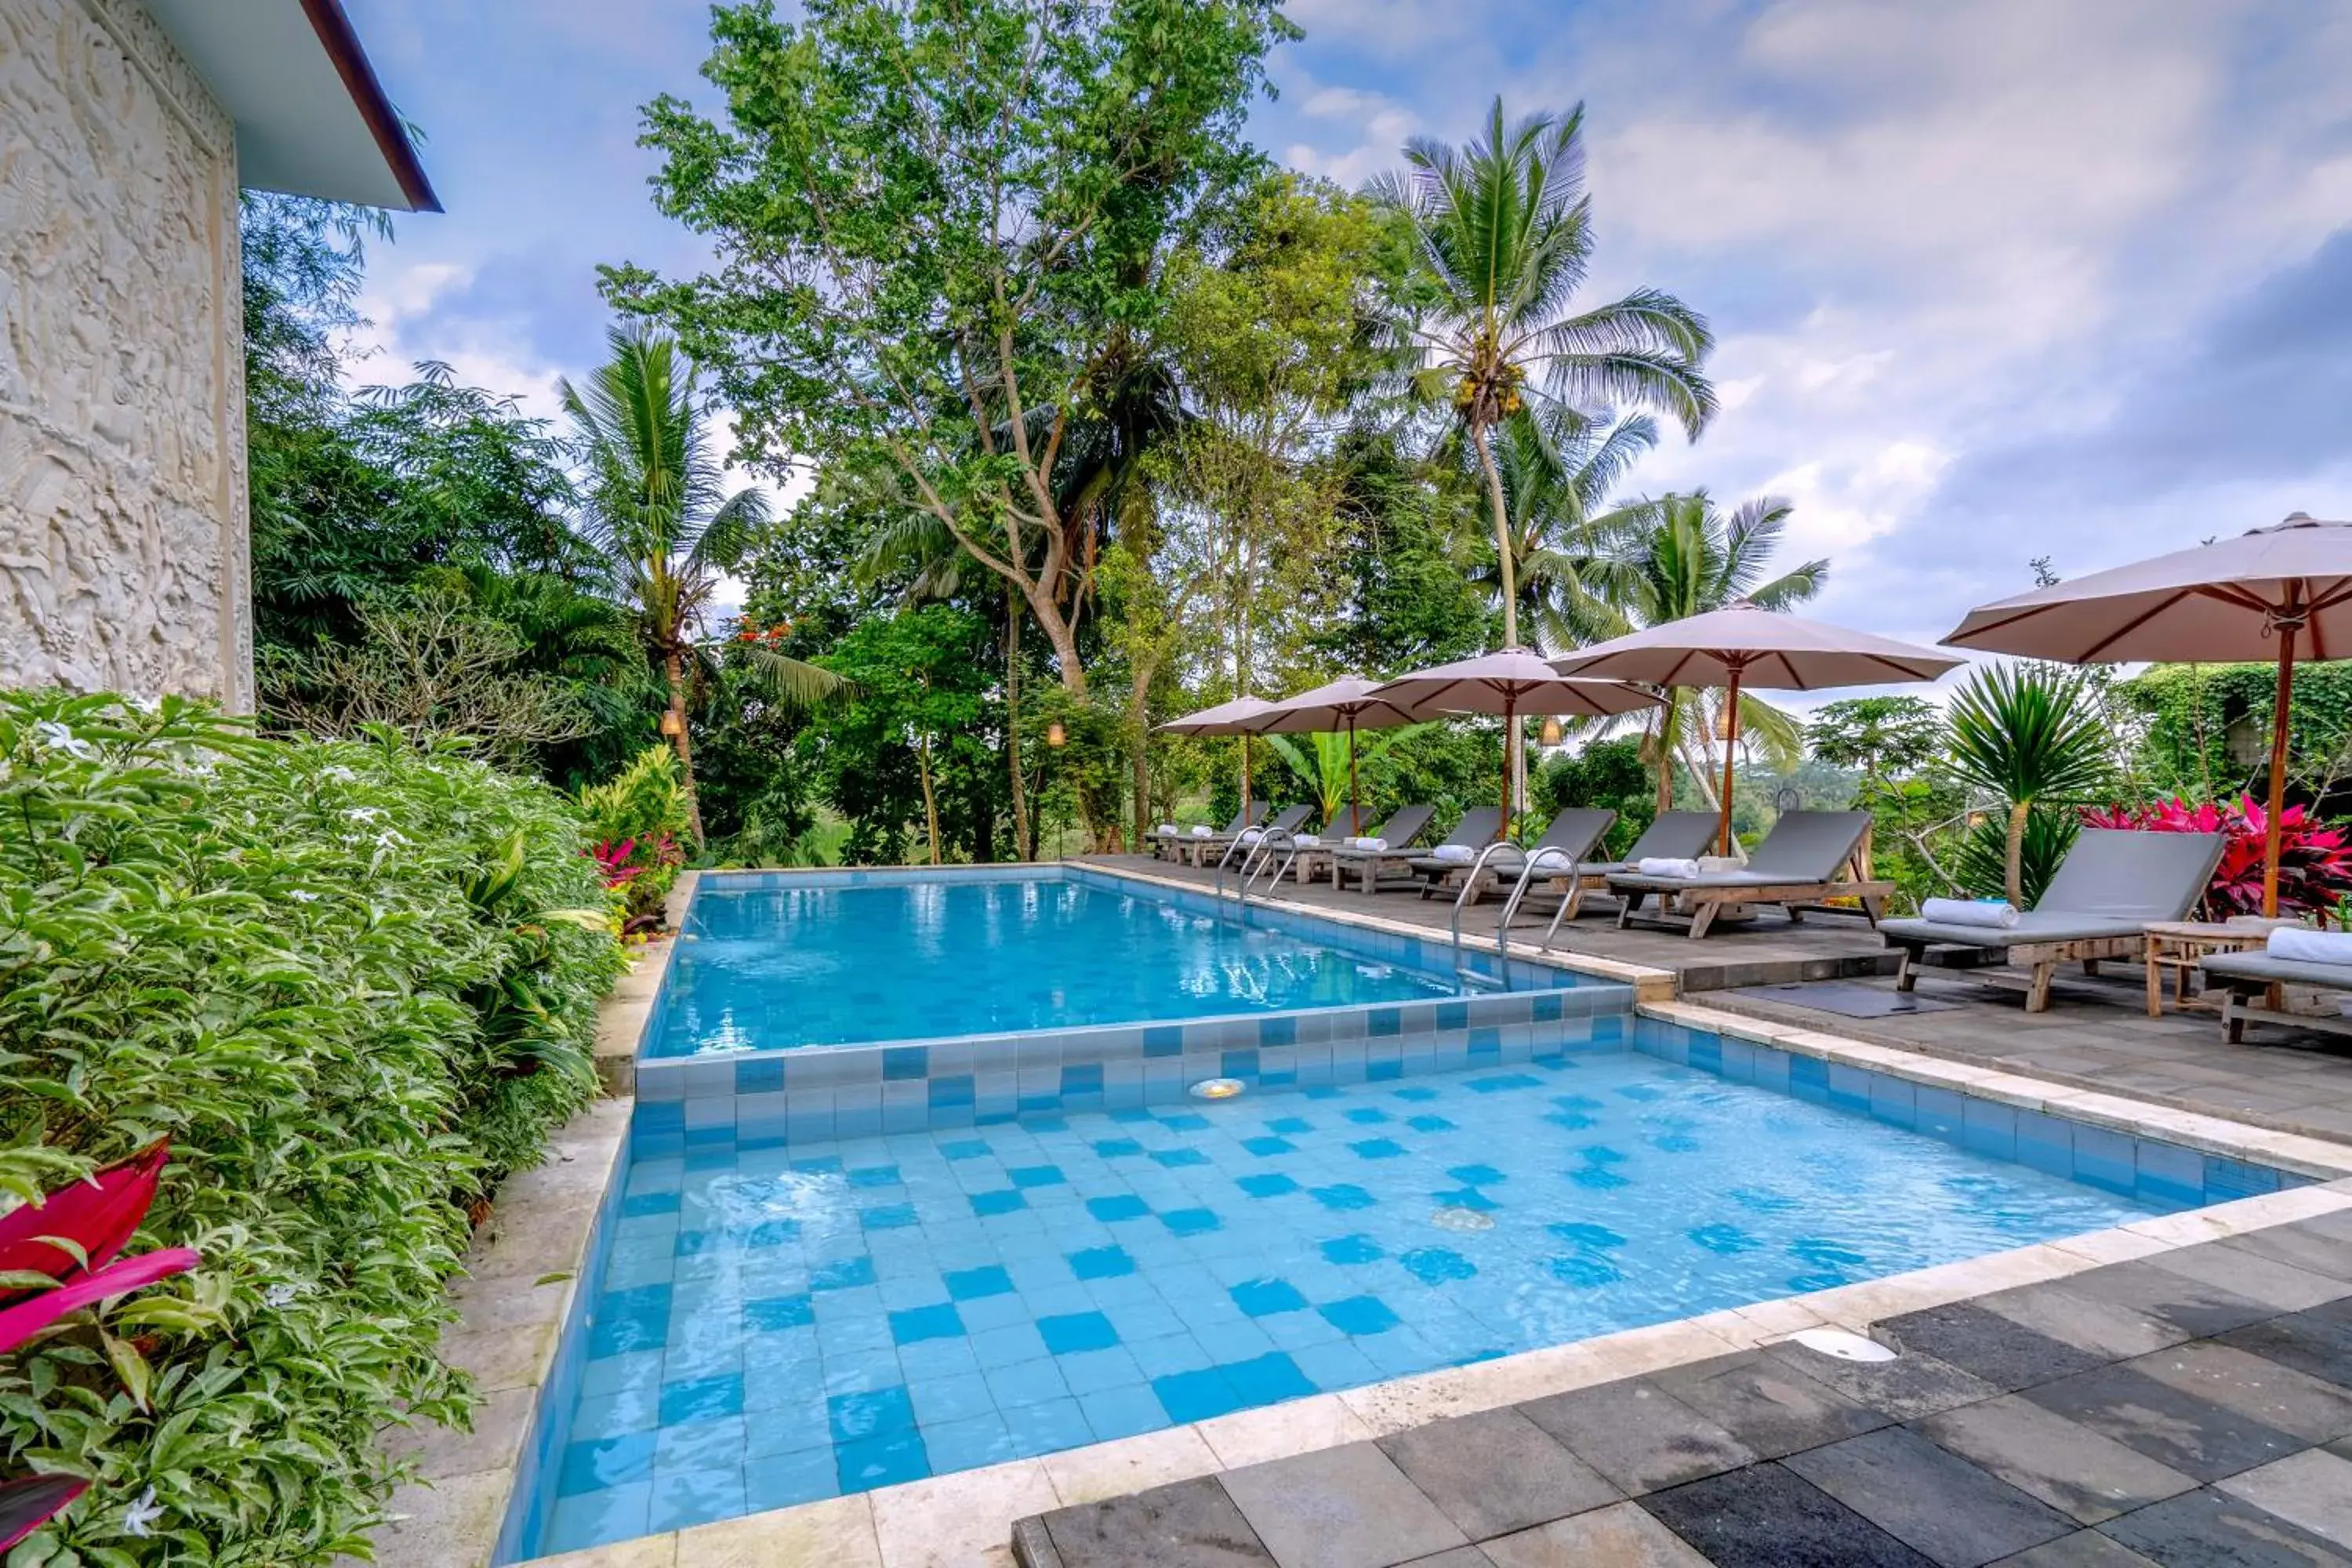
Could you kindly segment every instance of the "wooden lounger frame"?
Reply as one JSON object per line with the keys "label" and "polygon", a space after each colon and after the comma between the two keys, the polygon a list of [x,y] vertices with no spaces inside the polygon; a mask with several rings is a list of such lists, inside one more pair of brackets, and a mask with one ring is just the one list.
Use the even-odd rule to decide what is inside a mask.
{"label": "wooden lounger frame", "polygon": [[[2283,985],[2299,984],[2323,990],[2337,989],[2310,982],[2291,982],[2225,975],[2200,971],[2202,982],[2209,990],[2217,984],[2224,989],[2221,1013],[2227,1043],[2242,1045],[2245,1026],[2249,1021],[2278,1024],[2284,1026],[2352,1037],[2352,1019],[2334,1015],[2310,1015],[2289,1013],[2283,1009],[2273,993]],[[2265,997],[2263,1005],[2252,1005],[2256,994]]]}
{"label": "wooden lounger frame", "polygon": [[[1689,938],[1702,941],[1718,917],[1758,904],[1778,904],[1792,923],[1800,923],[1806,910],[1822,908],[1829,899],[1855,899],[1874,929],[1895,889],[1894,882],[1857,879],[1663,889],[1610,884],[1622,899],[1616,926],[1624,930],[1636,917],[1647,895],[1658,894],[1662,911],[1646,919],[1663,921],[1667,912],[1689,916]],[[1842,869],[1852,870],[1860,850],[1859,843]]]}
{"label": "wooden lounger frame", "polygon": [[[1888,933],[1885,940],[1901,950],[1895,988],[1900,993],[1913,992],[1921,965],[1974,969],[1999,963],[2029,970],[2026,975],[2008,976],[1989,973],[1978,977],[1985,983],[2024,990],[2027,1013],[2046,1011],[2056,970],[2061,963],[2081,963],[2085,975],[2096,975],[2098,963],[2106,960],[2137,960],[2145,956],[2146,938],[2140,934],[1983,946],[1904,938]],[[2006,955],[1999,961],[1987,957],[1996,952]]]}

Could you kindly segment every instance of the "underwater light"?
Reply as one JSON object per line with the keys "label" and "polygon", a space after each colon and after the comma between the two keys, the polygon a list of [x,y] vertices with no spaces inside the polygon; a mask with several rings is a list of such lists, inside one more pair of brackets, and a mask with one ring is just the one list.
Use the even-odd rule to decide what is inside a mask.
{"label": "underwater light", "polygon": [[1230,1078],[1214,1078],[1198,1082],[1191,1086],[1189,1091],[1192,1097],[1207,1100],[1220,1100],[1237,1097],[1244,1091],[1245,1086],[1240,1079]]}

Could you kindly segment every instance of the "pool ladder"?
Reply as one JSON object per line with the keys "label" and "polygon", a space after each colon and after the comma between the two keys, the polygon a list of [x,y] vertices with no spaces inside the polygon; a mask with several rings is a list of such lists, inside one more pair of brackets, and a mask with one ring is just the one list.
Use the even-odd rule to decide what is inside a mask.
{"label": "pool ladder", "polygon": [[1222,919],[1224,911],[1224,877],[1236,850],[1244,850],[1240,866],[1235,913],[1236,923],[1245,923],[1250,886],[1260,869],[1273,866],[1277,853],[1285,846],[1290,847],[1290,855],[1282,858],[1268,884],[1269,890],[1280,881],[1299,851],[1289,830],[1279,828],[1265,829],[1245,846],[1239,837],[1227,846],[1216,867],[1215,884],[1217,905]]}
{"label": "pool ladder", "polygon": [[[1461,926],[1464,909],[1475,899],[1488,858],[1499,849],[1517,847],[1499,838],[1482,849],[1455,899],[1449,925],[1455,977],[1465,985],[1509,990],[1508,930],[1523,900],[1538,876],[1551,874],[1563,867],[1572,874],[1574,867],[1559,850],[1539,847],[1525,854],[1524,864],[1507,899],[1496,928],[1497,974],[1491,977],[1469,968],[1464,962],[1461,942]],[[1540,946],[1548,951],[1570,901],[1564,897],[1559,911],[1556,911]]]}

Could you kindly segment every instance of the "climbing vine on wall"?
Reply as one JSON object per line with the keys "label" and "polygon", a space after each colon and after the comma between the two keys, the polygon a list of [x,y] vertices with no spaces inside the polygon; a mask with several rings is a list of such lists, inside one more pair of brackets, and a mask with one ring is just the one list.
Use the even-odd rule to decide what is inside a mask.
{"label": "climbing vine on wall", "polygon": [[[2127,710],[2144,719],[2137,769],[2156,791],[2202,800],[2265,789],[2276,667],[2250,664],[2160,666],[2115,685],[2112,695]],[[2352,660],[2299,666],[2295,671],[2289,746],[2289,785],[2299,793],[2323,796],[2352,773]]]}

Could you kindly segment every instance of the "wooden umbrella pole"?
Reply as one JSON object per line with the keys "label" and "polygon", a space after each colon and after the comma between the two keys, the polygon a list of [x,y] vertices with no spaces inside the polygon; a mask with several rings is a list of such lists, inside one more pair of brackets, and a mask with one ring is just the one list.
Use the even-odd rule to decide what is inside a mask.
{"label": "wooden umbrella pole", "polygon": [[1242,748],[1241,767],[1242,810],[1244,817],[1244,826],[1249,825],[1252,801],[1251,756],[1251,738],[1246,732],[1241,736]]}
{"label": "wooden umbrella pole", "polygon": [[1348,757],[1349,761],[1351,836],[1360,837],[1362,829],[1358,785],[1357,761],[1355,739],[1356,724],[1355,715],[1350,711],[1347,720]]}
{"label": "wooden umbrella pole", "polygon": [[1741,667],[1736,663],[1730,667],[1724,779],[1719,814],[1718,855],[1730,856],[1732,796],[1736,752],[1739,730],[1739,686]]}
{"label": "wooden umbrella pole", "polygon": [[1515,731],[1514,698],[1506,693],[1503,719],[1504,739],[1500,818],[1496,837],[1499,841],[1508,837],[1512,820],[1513,793],[1513,749],[1517,738]]}
{"label": "wooden umbrella pole", "polygon": [[2278,911],[2278,885],[2283,840],[2282,817],[2291,712],[2292,681],[2296,634],[2301,623],[2299,618],[2281,621],[2279,627],[2281,640],[2275,688],[2266,827],[2263,912],[2266,918],[2276,918]]}

